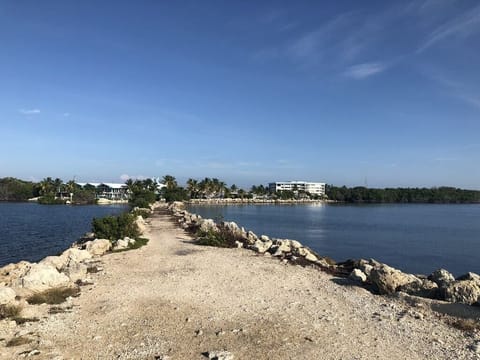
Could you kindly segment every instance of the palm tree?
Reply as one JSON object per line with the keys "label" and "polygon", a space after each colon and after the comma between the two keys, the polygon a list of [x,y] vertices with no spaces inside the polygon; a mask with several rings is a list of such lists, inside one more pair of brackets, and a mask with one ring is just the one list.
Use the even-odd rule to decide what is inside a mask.
{"label": "palm tree", "polygon": [[176,180],[174,176],[169,175],[165,175],[164,177],[163,175],[163,182],[164,184],[169,190],[177,188],[178,185]]}
{"label": "palm tree", "polygon": [[40,185],[40,195],[44,196],[50,194],[54,194],[55,190],[55,185],[54,181],[51,177],[47,177],[42,180],[39,185]]}
{"label": "palm tree", "polygon": [[187,181],[187,191],[189,192],[190,196],[190,198],[197,198],[198,194],[199,186],[199,184],[197,180],[192,178],[189,178]]}

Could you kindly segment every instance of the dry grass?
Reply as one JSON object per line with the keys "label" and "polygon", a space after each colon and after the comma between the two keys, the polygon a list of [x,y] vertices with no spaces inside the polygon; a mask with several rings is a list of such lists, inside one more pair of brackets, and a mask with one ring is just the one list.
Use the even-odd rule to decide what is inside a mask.
{"label": "dry grass", "polygon": [[461,330],[468,332],[473,332],[480,331],[480,321],[475,319],[459,319],[452,321],[450,324],[454,327]]}
{"label": "dry grass", "polygon": [[21,336],[13,338],[7,342],[5,346],[8,347],[14,347],[24,345],[32,342],[33,340],[30,338],[24,336]]}
{"label": "dry grass", "polygon": [[2,319],[9,318],[13,318],[18,317],[22,310],[22,307],[18,305],[8,304],[4,305],[0,305],[0,320]]}
{"label": "dry grass", "polygon": [[44,304],[42,303],[51,304],[60,304],[64,302],[69,296],[75,297],[79,295],[80,291],[78,287],[65,287],[61,288],[56,288],[47,290],[43,292],[37,293],[27,298],[27,302],[30,304]]}
{"label": "dry grass", "polygon": [[16,323],[18,325],[24,324],[28,322],[38,322],[39,320],[39,318],[35,317],[31,318],[27,317],[14,317],[13,319]]}

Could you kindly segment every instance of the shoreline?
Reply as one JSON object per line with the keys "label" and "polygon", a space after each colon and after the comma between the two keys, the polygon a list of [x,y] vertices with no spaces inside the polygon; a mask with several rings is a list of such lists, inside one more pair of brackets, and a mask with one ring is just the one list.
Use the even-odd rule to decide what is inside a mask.
{"label": "shoreline", "polygon": [[271,238],[267,235],[258,236],[254,233],[232,222],[216,221],[212,219],[204,219],[199,215],[189,213],[185,208],[185,203],[175,202],[169,208],[178,219],[184,229],[195,232],[199,230],[207,232],[227,233],[236,240],[234,245],[252,250],[261,254],[267,254],[285,261],[305,265],[305,262],[326,272],[349,278],[369,288],[375,293],[390,295],[400,292],[424,298],[446,301],[452,303],[463,303],[480,307],[480,275],[471,272],[455,277],[445,269],[438,269],[429,275],[406,273],[373,259],[349,259],[338,263],[330,258],[320,255],[296,240]]}
{"label": "shoreline", "polygon": [[[150,359],[204,359],[207,354],[223,352],[237,359],[295,358],[304,359],[373,358],[410,359],[469,359],[475,356],[480,340],[480,333],[466,338],[463,332],[445,324],[432,309],[438,306],[445,312],[471,317],[476,309],[462,305],[425,300],[399,294],[392,297],[375,296],[352,281],[318,271],[314,267],[291,266],[289,262],[273,261],[272,257],[245,249],[222,249],[195,245],[193,238],[181,229],[178,217],[166,212],[166,205],[161,205],[147,221],[146,235],[151,240],[146,246],[134,251],[106,254],[94,259],[98,271],[90,274],[91,282],[83,286],[79,297],[69,298],[58,313],[48,314],[56,306],[27,305],[24,316],[38,316],[41,320],[13,326],[4,320],[0,321],[0,355],[7,359],[34,355],[39,359],[89,358]],[[21,337],[33,341],[14,347],[3,347],[6,341]]]}

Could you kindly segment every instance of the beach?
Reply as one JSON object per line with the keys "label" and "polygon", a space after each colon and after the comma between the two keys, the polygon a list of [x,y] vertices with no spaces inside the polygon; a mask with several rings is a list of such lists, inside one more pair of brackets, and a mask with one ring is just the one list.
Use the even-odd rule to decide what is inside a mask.
{"label": "beach", "polygon": [[[15,325],[6,320],[0,322],[0,358],[11,359],[33,355],[39,359],[204,359],[217,355],[225,359],[472,359],[479,358],[480,334],[462,331],[451,326],[446,313],[461,314],[466,317],[479,316],[478,308],[413,297],[401,294],[390,297],[375,295],[347,279],[338,278],[311,267],[295,266],[246,249],[222,249],[195,245],[191,236],[184,232],[162,205],[148,220],[146,236],[151,241],[139,250],[108,254],[99,258],[102,271],[90,274],[93,284],[83,286],[79,297],[69,299],[63,306],[65,311],[49,315],[50,305],[29,305],[25,310],[26,315],[39,317],[41,321]],[[5,347],[6,341],[16,336],[26,336],[34,341],[21,346]]]}

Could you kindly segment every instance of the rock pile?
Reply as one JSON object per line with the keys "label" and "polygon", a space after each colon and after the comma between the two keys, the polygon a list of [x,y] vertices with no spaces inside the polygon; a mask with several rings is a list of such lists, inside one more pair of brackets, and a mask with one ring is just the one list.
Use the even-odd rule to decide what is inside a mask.
{"label": "rock pile", "polygon": [[[109,239],[96,239],[93,233],[89,233],[58,256],[49,256],[36,263],[31,263],[27,261],[22,261],[15,264],[10,264],[0,268],[0,306],[7,305],[18,305],[20,298],[26,298],[32,294],[56,288],[73,287],[77,284],[92,283],[87,274],[99,271],[96,258],[103,255],[112,250],[123,250],[129,248],[136,240],[127,237],[117,240],[114,247]],[[142,235],[146,230],[146,223],[142,216],[137,216],[136,223]],[[133,209],[152,213],[153,209]]]}
{"label": "rock pile", "polygon": [[237,247],[250,249],[260,254],[267,254],[285,261],[305,265],[312,265],[336,275],[347,277],[353,281],[367,286],[375,292],[386,295],[401,292],[416,296],[453,302],[480,306],[480,276],[474,273],[470,273],[456,278],[450,273],[443,269],[438,270],[428,276],[408,274],[372,259],[349,260],[342,263],[336,263],[327,257],[323,257],[313,251],[296,240],[271,238],[265,235],[259,237],[254,233],[239,226],[234,222],[221,222],[217,224],[211,219],[204,219],[199,215],[189,213],[181,202],[174,202],[168,208],[176,218],[180,226],[186,230],[194,233],[200,230],[204,232],[221,232],[232,238]]}

